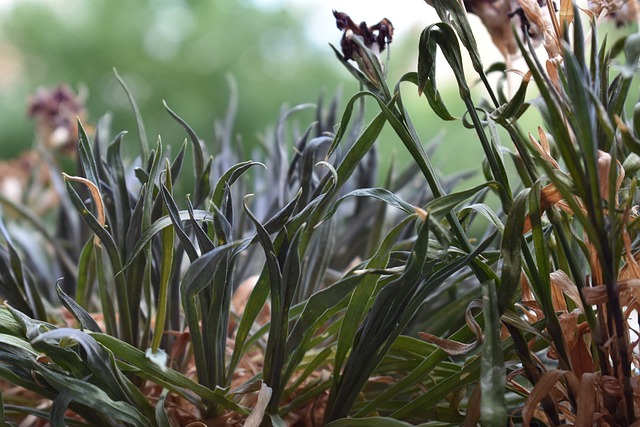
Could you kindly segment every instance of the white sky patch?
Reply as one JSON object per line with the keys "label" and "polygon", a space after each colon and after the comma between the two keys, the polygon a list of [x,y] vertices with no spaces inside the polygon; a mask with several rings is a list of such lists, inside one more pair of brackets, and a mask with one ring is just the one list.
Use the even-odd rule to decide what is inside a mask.
{"label": "white sky patch", "polygon": [[272,10],[280,7],[289,8],[294,8],[296,15],[300,16],[306,27],[309,38],[315,43],[324,46],[330,41],[336,43],[340,37],[331,37],[332,32],[336,28],[332,10],[336,10],[347,13],[356,23],[365,21],[370,25],[376,24],[383,18],[389,19],[394,26],[395,32],[394,37],[404,37],[412,31],[417,31],[438,20],[435,11],[422,0],[397,0],[393,2],[386,0],[331,0],[327,1],[317,0],[250,0],[251,4],[266,10]]}

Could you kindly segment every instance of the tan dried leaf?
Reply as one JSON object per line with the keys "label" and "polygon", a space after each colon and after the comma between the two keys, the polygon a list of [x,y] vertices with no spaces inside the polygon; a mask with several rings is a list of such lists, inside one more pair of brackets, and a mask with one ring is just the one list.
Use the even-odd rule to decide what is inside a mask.
{"label": "tan dried leaf", "polygon": [[[571,361],[573,372],[575,375],[580,376],[587,372],[594,372],[593,357],[585,341],[590,331],[586,323],[577,324],[578,312],[576,310],[567,316],[566,322],[571,322],[571,325],[565,330],[563,326],[563,333]],[[564,321],[561,320],[561,327]]]}
{"label": "tan dried leaf", "polygon": [[580,386],[577,397],[577,404],[575,425],[592,425],[594,415],[597,409],[596,380],[598,374],[589,372],[582,374],[580,382]]}
{"label": "tan dried leaf", "polygon": [[545,67],[547,71],[549,78],[558,91],[561,86],[560,78],[558,70],[558,62],[554,60],[547,60],[545,63]]}
{"label": "tan dried leaf", "polygon": [[[610,173],[612,165],[612,158],[610,154],[599,150],[597,154],[597,163],[599,183],[599,190],[601,198],[605,200],[609,200]],[[618,160],[616,161],[616,165],[618,173],[617,175],[615,189],[616,189],[615,204],[617,208],[619,203],[617,194],[624,178],[624,169]]]}
{"label": "tan dried leaf", "polygon": [[[77,176],[72,176],[62,173],[63,177],[68,180],[79,182],[85,185],[89,190],[92,198],[96,207],[97,220],[100,226],[104,227],[106,223],[104,203],[103,202],[102,197],[98,188],[93,182],[85,178]],[[101,245],[99,237],[96,235],[94,238],[94,245],[99,247]]]}
{"label": "tan dried leaf", "polygon": [[[572,211],[567,204],[563,202],[564,200],[563,196],[554,184],[548,184],[540,190],[540,210],[542,214],[543,212],[552,206],[556,206],[572,214]],[[523,235],[531,231],[531,222],[530,217],[528,214],[525,218],[525,223],[523,229]]]}
{"label": "tan dried leaf", "polygon": [[591,273],[592,284],[596,286],[603,284],[602,268],[600,264],[599,257],[594,245],[590,241],[584,240],[588,250]]}
{"label": "tan dried leaf", "polygon": [[[563,292],[561,288],[554,284],[552,276],[551,279],[551,292],[552,304],[555,310],[558,311],[567,312],[568,310],[567,304],[565,300]],[[553,273],[550,275],[553,276]]]}
{"label": "tan dried leaf", "polygon": [[414,210],[418,217],[424,222],[426,221],[428,215],[427,211],[417,206],[414,206]]}
{"label": "tan dried leaf", "polygon": [[607,294],[607,289],[603,284],[598,286],[587,287],[582,289],[582,293],[586,303],[589,305],[597,305],[604,304],[608,301]]}
{"label": "tan dried leaf", "polygon": [[560,169],[557,162],[551,155],[550,145],[546,134],[543,129],[539,125],[538,130],[539,138],[539,142],[535,139],[531,133],[529,133],[529,138],[532,143],[534,147],[544,159],[548,162],[556,169]]}
{"label": "tan dried leaf", "polygon": [[466,354],[477,347],[477,340],[472,343],[467,344],[452,340],[445,339],[425,332],[418,332],[419,336],[426,341],[436,345],[446,353],[449,355],[462,355]]}
{"label": "tan dried leaf", "polygon": [[483,335],[482,329],[475,319],[472,310],[475,309],[482,308],[482,302],[479,300],[473,300],[468,304],[465,314],[465,321],[470,330],[475,333],[476,339],[474,342],[466,344],[453,340],[444,339],[426,332],[418,332],[418,335],[425,340],[436,345],[446,353],[450,355],[462,355],[466,354],[477,347],[478,343],[481,342]]}
{"label": "tan dried leaf", "polygon": [[[578,306],[581,312],[584,313],[584,308],[576,285],[563,270],[556,270],[550,274],[552,288],[558,289]],[[566,305],[565,308],[566,311]]]}
{"label": "tan dried leaf", "polygon": [[247,418],[245,423],[245,427],[259,427],[262,421],[268,404],[271,398],[272,393],[272,389],[263,382],[260,391],[258,395],[258,399],[256,405],[252,411]]}
{"label": "tan dried leaf", "polygon": [[533,30],[538,32],[542,38],[543,44],[547,53],[550,58],[554,58],[559,57],[561,52],[559,38],[554,27],[553,18],[550,16],[554,13],[549,13],[549,9],[542,9],[537,0],[518,0],[519,3],[528,21],[536,27]]}
{"label": "tan dried leaf", "polygon": [[574,17],[573,0],[560,0],[560,9],[559,14],[560,20],[560,24],[568,27],[573,21]]}
{"label": "tan dried leaf", "polygon": [[545,397],[552,394],[551,392],[558,382],[565,374],[567,371],[555,369],[553,370],[545,371],[540,377],[538,381],[527,398],[525,402],[522,414],[524,427],[529,426],[538,405]]}

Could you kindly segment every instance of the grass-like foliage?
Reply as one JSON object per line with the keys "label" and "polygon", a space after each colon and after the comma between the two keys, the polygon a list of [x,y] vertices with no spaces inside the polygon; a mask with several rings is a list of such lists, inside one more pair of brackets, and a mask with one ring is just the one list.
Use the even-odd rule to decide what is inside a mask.
{"label": "grass-like foliage", "polygon": [[[335,54],[364,88],[348,100],[339,119],[337,103],[299,106],[283,112],[260,148],[247,156],[234,134],[234,93],[227,118],[216,124],[216,141],[207,143],[168,105],[167,114],[188,137],[174,154],[161,140],[151,146],[133,96],[125,87],[138,122],[137,136],[109,135],[108,115],[89,132],[78,122],[77,172],[62,173],[57,159],[43,151],[58,205],[55,215],[41,219],[30,206],[2,195],[0,274],[0,377],[4,378],[0,422],[7,426],[19,422],[57,426],[302,425],[358,426],[556,424],[630,426],[638,414],[638,350],[631,324],[638,311],[639,243],[636,172],[640,169],[640,114],[627,102],[640,56],[640,36],[632,35],[610,44],[599,40],[594,19],[584,31],[582,12],[563,1],[557,14],[523,0],[520,18],[525,32],[514,30],[513,41],[528,70],[510,95],[503,80],[491,86],[464,11],[457,0],[433,0],[442,21],[424,29],[418,43],[418,71],[408,73],[391,89],[380,54],[394,33],[387,19],[372,27],[356,26],[345,13],[334,13],[345,36]],[[460,124],[474,130],[483,151],[484,181],[451,191],[465,174],[444,178],[437,173],[402,101],[401,85],[423,94],[436,115],[443,120],[457,120],[444,102],[435,82],[438,50],[455,77],[465,110]],[[387,123],[414,161],[402,171],[391,170],[378,184],[376,140]],[[520,121],[530,107],[537,108],[543,121],[533,134],[523,131]],[[291,121],[300,111],[316,107],[316,120],[301,132]],[[487,100],[472,90],[462,57],[468,55]],[[137,158],[124,159],[120,148],[137,139]],[[378,114],[366,124],[362,108],[370,100]],[[549,60],[535,46],[541,40]],[[488,68],[506,74],[505,65]]]}

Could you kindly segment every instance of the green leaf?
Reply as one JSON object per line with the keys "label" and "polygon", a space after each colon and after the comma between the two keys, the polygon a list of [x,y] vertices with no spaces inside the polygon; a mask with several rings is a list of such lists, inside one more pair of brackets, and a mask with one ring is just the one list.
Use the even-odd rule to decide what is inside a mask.
{"label": "green leaf", "polygon": [[194,206],[198,207],[209,197],[211,190],[211,174],[213,166],[213,157],[209,157],[209,159],[201,175],[196,176],[196,182],[194,196]]}
{"label": "green leaf", "polygon": [[467,199],[477,195],[481,190],[488,188],[498,191],[500,185],[495,181],[488,181],[469,189],[439,197],[426,204],[425,209],[429,214],[429,215],[439,220],[449,213],[453,208]]}
{"label": "green leaf", "polygon": [[65,427],[65,422],[64,415],[69,405],[72,401],[70,394],[65,391],[61,391],[56,397],[53,401],[51,406],[49,419],[52,427]]}
{"label": "green leaf", "polygon": [[114,337],[104,334],[91,333],[91,336],[97,341],[113,352],[120,359],[133,366],[138,370],[135,374],[183,396],[189,399],[189,394],[184,391],[188,390],[205,399],[241,414],[247,415],[248,411],[231,400],[219,389],[212,390],[190,379],[181,373],[169,368],[164,370],[155,364],[149,362],[144,352]]}
{"label": "green leaf", "polygon": [[[200,248],[201,253],[205,253],[213,250],[215,246],[198,222],[195,216],[195,212],[192,204],[187,194],[187,206],[189,217],[191,221],[193,230],[197,241]],[[213,217],[212,215],[208,221],[213,221]]]}
{"label": "green leaf", "polygon": [[126,94],[128,98],[135,116],[138,129],[140,150],[140,155],[142,160],[147,159],[149,151],[149,146],[145,129],[141,114],[140,113],[138,107],[132,94],[129,90],[124,81],[120,76],[115,68],[113,70],[116,78],[122,87]]}
{"label": "green leaf", "polygon": [[114,229],[114,238],[119,245],[119,250],[124,252],[126,243],[126,231],[130,223],[131,217],[131,207],[129,190],[127,186],[124,167],[120,152],[120,147],[124,136],[127,132],[120,132],[109,145],[107,149],[107,161],[109,172],[107,175],[111,189],[115,212],[115,219],[111,220],[111,224]]}
{"label": "green leaf", "polygon": [[218,247],[211,251],[201,256],[190,265],[185,274],[180,285],[180,289],[183,308],[192,339],[193,350],[196,363],[198,378],[203,385],[208,385],[208,359],[205,353],[205,344],[201,333],[199,321],[200,319],[199,313],[196,303],[196,296],[207,287],[211,285],[214,274],[219,267],[220,263],[233,253],[240,253],[249,243],[251,239],[246,239],[241,241],[237,241]]}
{"label": "green leaf", "polygon": [[[436,44],[440,46],[442,52],[451,67],[458,84],[460,95],[463,99],[469,96],[470,90],[466,81],[463,68],[463,64],[459,47],[455,33],[451,27],[444,23],[436,23],[425,28],[421,34],[419,45],[418,70],[418,89],[419,93],[423,93],[430,79],[434,76],[434,72],[433,68],[435,63]],[[454,0],[444,0],[435,4],[446,3],[458,3]]]}
{"label": "green leaf", "polygon": [[9,427],[9,425],[6,420],[5,417],[5,406],[2,392],[0,389],[0,427]]}
{"label": "green leaf", "polygon": [[[375,275],[365,275],[362,281],[355,289],[350,299],[340,331],[338,339],[334,364],[336,373],[340,371],[342,367],[344,359],[353,346],[353,341],[365,310],[371,303],[370,299],[374,294],[374,290],[378,281],[379,276]],[[414,217],[408,217],[404,219],[389,232],[374,255],[366,265],[366,268],[384,268],[388,263],[392,247],[401,234],[406,228],[410,221],[413,221]],[[334,376],[332,389],[336,389],[338,385],[339,376]]]}
{"label": "green leaf", "polygon": [[90,141],[82,124],[78,118],[77,122],[79,139],[78,152],[79,150],[79,159],[86,178],[95,184],[99,189],[101,186],[98,170],[98,166],[92,150]]}
{"label": "green leaf", "polygon": [[[432,110],[443,120],[448,121],[458,120],[459,118],[452,115],[449,111],[440,93],[437,88],[435,77],[435,62],[432,64],[423,64],[422,67],[427,67],[431,66],[431,73],[422,86],[422,89],[419,89],[419,94],[425,94],[428,102]],[[401,81],[406,81],[411,82],[420,88],[418,73],[414,72],[411,72],[404,75],[401,79]]]}
{"label": "green leaf", "polygon": [[[144,231],[131,250],[128,257],[128,261],[124,268],[128,268],[129,266],[142,251],[155,235],[165,228],[171,226],[173,223],[169,215],[167,215],[160,218]],[[214,219],[212,213],[204,210],[195,210],[193,216],[196,221],[206,221],[210,222]],[[179,217],[180,221],[192,219],[188,211],[184,210],[179,212]]]}
{"label": "green leaf", "polygon": [[478,213],[483,216],[502,234],[504,234],[505,230],[505,225],[495,212],[487,205],[483,203],[475,203],[470,205],[467,205],[460,209],[458,215],[461,220],[472,212]]}
{"label": "green leaf", "polygon": [[215,187],[211,201],[216,207],[221,208],[226,188],[230,187],[245,173],[255,166],[260,166],[266,169],[268,168],[263,163],[251,161],[245,161],[235,165],[226,171],[218,180]]}
{"label": "green leaf", "polygon": [[128,383],[128,381],[116,367],[112,354],[98,343],[93,337],[81,331],[68,328],[59,328],[39,335],[31,341],[35,349],[41,349],[46,353],[53,345],[51,341],[59,343],[59,347],[63,347],[62,341],[73,340],[83,348],[84,352],[84,359],[88,368],[99,382],[101,389],[115,400],[128,402],[137,405],[143,402],[147,413],[151,408],[147,400],[140,394],[139,390]]}
{"label": "green leaf", "polygon": [[141,412],[130,404],[123,401],[116,401],[112,399],[100,388],[88,382],[65,376],[38,365],[34,361],[34,367],[44,378],[51,386],[67,394],[70,399],[104,414],[116,420],[130,424],[137,427],[147,427],[151,425]]}
{"label": "green leaf", "polygon": [[[164,332],[165,325],[167,318],[169,291],[171,283],[172,269],[174,262],[175,242],[174,231],[181,227],[174,227],[163,229],[160,238],[162,249],[160,272],[157,294],[156,315],[155,323],[151,345],[152,354],[164,354],[159,348]],[[169,205],[173,202],[175,207],[171,192],[173,191],[171,172],[169,162],[167,159],[165,170],[165,183],[161,185],[162,198],[165,206],[162,213],[169,213]],[[172,213],[177,214],[177,207]],[[190,249],[196,252],[192,245]],[[175,217],[172,216],[172,223]],[[187,250],[183,243],[186,252]]]}
{"label": "green leaf", "polygon": [[329,44],[336,56],[349,72],[364,86],[368,88],[371,92],[376,93],[380,93],[380,88],[372,81],[361,71],[356,67],[353,66],[342,54],[336,47],[331,44]]}
{"label": "green leaf", "polygon": [[39,292],[35,291],[25,275],[20,257],[14,247],[10,236],[1,218],[0,219],[0,231],[4,237],[8,254],[8,263],[4,256],[0,256],[0,292],[3,299],[7,300],[19,310],[30,316],[36,316],[42,318],[46,318],[46,314],[43,307],[39,310],[38,305],[42,306],[39,296]]}
{"label": "green leaf", "polygon": [[23,334],[21,325],[19,324],[9,310],[3,305],[0,308],[0,334],[5,334],[12,335],[17,337]]}
{"label": "green leaf", "polygon": [[[165,185],[161,185],[161,195],[166,208],[166,212],[173,225],[173,229],[178,237],[178,238],[191,262],[198,258],[198,254],[191,240],[187,235],[183,226],[180,212],[173,197]],[[161,232],[165,232],[168,228],[163,228]],[[195,227],[199,226],[193,220]]]}
{"label": "green leaf", "polygon": [[[342,161],[339,165],[336,170],[338,177],[336,184],[336,189],[341,188],[344,184],[352,175],[360,161],[373,145],[383,128],[386,121],[385,114],[379,113],[372,121],[356,141],[350,148]],[[334,145],[338,143],[338,135],[335,136]],[[342,124],[338,132],[339,134],[343,128]]]}
{"label": "green leaf", "polygon": [[59,299],[66,309],[71,313],[81,326],[81,328],[94,332],[103,332],[99,326],[87,311],[74,300],[63,292],[58,283],[56,285],[56,291]]}
{"label": "green leaf", "polygon": [[626,79],[630,79],[637,73],[638,69],[638,62],[640,59],[640,33],[635,33],[627,36],[625,41],[624,46],[626,61],[625,65],[620,67],[622,74]]}
{"label": "green leaf", "polygon": [[[471,58],[474,70],[479,74],[483,74],[483,67],[481,59],[473,32],[467,18],[467,14],[462,4],[456,0],[439,0],[432,3],[441,20],[451,25],[455,30],[462,43],[467,49]],[[454,33],[452,41],[456,38]]]}
{"label": "green leaf", "polygon": [[521,253],[522,237],[525,219],[527,198],[529,194],[528,188],[517,195],[507,216],[507,220],[501,245],[501,255],[503,262],[501,272],[500,286],[498,290],[498,302],[500,309],[500,313],[504,313],[505,310],[511,308],[514,295],[521,279],[522,267],[522,257]]}
{"label": "green leaf", "polygon": [[530,80],[529,76],[522,79],[520,86],[514,95],[509,99],[508,103],[502,105],[491,113],[491,117],[498,123],[506,127],[516,122],[527,110],[530,104],[525,101],[526,93]]}
{"label": "green leaf", "polygon": [[356,333],[353,346],[337,385],[330,395],[324,422],[332,421],[346,416],[364,385],[373,371],[384,355],[399,332],[396,328],[404,310],[420,283],[425,280],[423,274],[423,268],[427,259],[426,255],[429,247],[429,228],[428,223],[423,223],[413,247],[402,275],[385,286],[378,294],[368,314]]}
{"label": "green leaf", "polygon": [[[51,420],[50,411],[41,410],[26,406],[21,406],[9,404],[5,404],[5,413],[8,413],[21,415],[31,415],[39,418],[43,420]],[[68,417],[64,419],[65,426],[84,427],[92,427],[92,425],[73,418]],[[95,424],[104,421],[96,416],[91,420]],[[5,422],[4,425],[0,423],[0,427],[15,427],[15,424],[10,424]],[[83,417],[90,418],[85,411],[79,411],[78,408],[75,408],[76,411],[81,412]]]}
{"label": "green leaf", "polygon": [[40,353],[32,347],[30,343],[20,338],[2,333],[0,336],[0,345],[6,349],[6,345],[16,349],[21,355],[37,357]]}
{"label": "green leaf", "polygon": [[159,398],[156,406],[155,415],[156,415],[155,419],[158,427],[172,427],[171,422],[164,408],[165,403],[169,390],[164,388]]}
{"label": "green leaf", "polygon": [[401,210],[411,215],[415,213],[415,207],[401,199],[399,196],[384,188],[361,188],[354,190],[339,198],[325,216],[322,221],[323,221],[334,215],[341,203],[348,198],[353,197],[370,197],[381,201],[391,206]]}
{"label": "green leaf", "polygon": [[504,361],[500,332],[502,327],[501,323],[496,290],[494,280],[483,284],[483,313],[485,322],[484,335],[484,343],[482,353],[480,383],[482,393],[481,398],[481,426],[488,426],[503,427],[507,422],[508,414],[505,399],[506,369]]}
{"label": "green leaf", "polygon": [[[42,235],[55,250],[59,257],[62,264],[63,264],[73,275],[77,268],[74,257],[71,257],[66,246],[62,244],[59,238],[55,236],[49,231],[48,226],[42,219],[31,210],[24,206],[9,199],[4,194],[0,193],[0,203],[5,207],[12,211],[16,212],[19,217],[27,223],[33,226],[36,231]],[[55,182],[56,178],[52,178]]]}

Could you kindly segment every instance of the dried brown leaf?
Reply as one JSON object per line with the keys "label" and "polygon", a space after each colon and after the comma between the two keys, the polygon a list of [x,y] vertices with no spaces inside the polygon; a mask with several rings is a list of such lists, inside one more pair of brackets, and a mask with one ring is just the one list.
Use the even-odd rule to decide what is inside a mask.
{"label": "dried brown leaf", "polygon": [[558,311],[567,312],[568,310],[567,304],[562,290],[559,286],[554,286],[552,278],[551,286],[550,288],[551,292],[552,304],[555,310]]}
{"label": "dried brown leaf", "polygon": [[530,132],[529,135],[529,139],[533,146],[538,152],[544,160],[551,164],[554,169],[559,169],[559,166],[556,160],[551,156],[549,143],[546,135],[542,128],[538,126],[538,130],[540,141],[536,140]]}
{"label": "dried brown leaf", "polygon": [[588,372],[583,374],[581,377],[579,391],[577,397],[577,404],[575,425],[583,425],[585,426],[593,424],[593,418],[597,408],[596,382],[597,374]]}
{"label": "dried brown leaf", "polygon": [[[581,312],[584,313],[584,308],[576,285],[563,270],[556,270],[550,274],[552,288],[558,289],[578,306]],[[566,311],[566,305],[565,308]]]}
{"label": "dried brown leaf", "polygon": [[596,286],[603,284],[602,269],[599,261],[599,257],[594,245],[590,241],[586,240],[585,243],[587,247],[589,255],[589,261],[591,272],[592,284]]}
{"label": "dried brown leaf", "polygon": [[553,370],[545,371],[540,377],[538,381],[527,398],[525,402],[522,414],[524,427],[529,426],[538,404],[546,397],[551,394],[552,390],[567,371],[555,369]]}
{"label": "dried brown leaf", "polygon": [[555,30],[552,16],[555,13],[549,13],[549,9],[542,10],[537,0],[518,0],[519,3],[528,21],[538,28],[533,28],[533,31],[538,33],[542,37],[542,41],[549,58],[555,58],[560,56],[561,49],[558,35]]}
{"label": "dried brown leaf", "polygon": [[462,355],[466,354],[477,347],[478,343],[482,340],[483,333],[482,329],[473,316],[473,309],[482,308],[482,302],[479,300],[473,300],[468,304],[465,314],[465,321],[470,330],[476,335],[476,341],[467,344],[452,340],[444,339],[426,332],[418,332],[418,335],[425,340],[436,345],[449,355]]}
{"label": "dried brown leaf", "polygon": [[[85,178],[77,176],[71,176],[63,173],[64,178],[73,181],[79,182],[85,185],[89,190],[92,198],[96,207],[97,220],[100,226],[104,227],[106,222],[105,211],[103,200],[99,190],[97,186],[91,181]],[[99,247],[101,245],[99,237],[96,235],[94,238],[94,245]]]}
{"label": "dried brown leaf", "polygon": [[481,412],[481,388],[479,382],[475,386],[467,404],[467,409],[465,419],[461,427],[475,427],[480,422]]}
{"label": "dried brown leaf", "polygon": [[[564,203],[564,198],[560,192],[554,184],[548,184],[540,190],[540,212],[542,213],[549,208],[553,206],[556,206],[572,214],[572,211],[566,203]],[[531,224],[530,217],[528,214],[525,218],[525,222],[523,230],[523,235],[531,231]]]}
{"label": "dried brown leaf", "polygon": [[428,214],[427,211],[417,206],[414,206],[414,208],[415,212],[422,221],[425,222]]}
{"label": "dried brown leaf", "polygon": [[560,78],[558,70],[558,65],[557,61],[552,60],[548,60],[544,63],[550,80],[555,87],[559,90],[561,82],[560,83]]}
{"label": "dried brown leaf", "polygon": [[477,341],[467,344],[452,340],[445,339],[425,332],[418,332],[418,335],[423,339],[427,341],[436,345],[446,353],[450,355],[462,355],[466,354],[472,350],[475,349],[478,343]]}
{"label": "dried brown leaf", "polygon": [[559,13],[560,19],[560,25],[568,27],[573,21],[574,17],[573,0],[560,0],[560,9]]}
{"label": "dried brown leaf", "polygon": [[600,385],[604,393],[615,398],[619,398],[621,394],[621,386],[616,377],[607,375],[603,375],[599,377]]}
{"label": "dried brown leaf", "polygon": [[245,423],[245,427],[259,427],[262,421],[268,404],[271,398],[272,393],[272,389],[264,383],[262,383],[260,391],[258,395],[258,399],[256,405],[248,417]]}
{"label": "dried brown leaf", "polygon": [[397,383],[397,379],[391,376],[373,376],[368,379],[368,382],[373,383],[388,384],[392,384]]}
{"label": "dried brown leaf", "polygon": [[586,323],[580,323],[577,327],[573,336],[569,339],[567,339],[567,345],[572,366],[573,372],[575,375],[579,376],[589,372],[594,372],[595,368],[593,360],[593,357],[585,339],[589,337],[590,330]]}
{"label": "dried brown leaf", "polygon": [[602,286],[595,286],[582,289],[582,293],[587,304],[592,305],[597,305],[604,304],[608,301],[607,295],[607,291],[606,287],[601,285]]}

